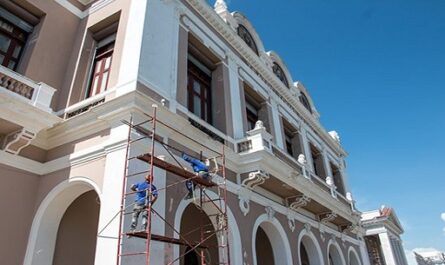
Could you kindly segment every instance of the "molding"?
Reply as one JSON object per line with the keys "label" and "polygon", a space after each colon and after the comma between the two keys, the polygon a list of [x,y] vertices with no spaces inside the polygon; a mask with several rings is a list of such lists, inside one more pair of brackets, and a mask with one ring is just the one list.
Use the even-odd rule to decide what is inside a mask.
{"label": "molding", "polygon": [[78,8],[66,0],[54,0],[55,2],[59,4],[70,12],[74,15],[78,17],[79,19],[83,19],[88,16],[97,11],[103,7],[115,1],[116,0],[101,0],[91,5],[88,9],[83,11]]}
{"label": "molding", "polygon": [[84,164],[103,158],[108,154],[126,148],[126,139],[122,139],[114,142],[107,141],[96,146],[67,155],[48,162],[43,163],[19,156],[12,155],[4,151],[0,151],[0,159],[3,164],[38,175],[45,175],[65,168],[78,166]]}
{"label": "molding", "polygon": [[250,48],[249,46],[242,41],[233,30],[205,1],[197,0],[185,0],[220,34],[234,49],[238,51],[251,66],[257,70],[259,76],[265,79],[270,85],[270,87],[276,94],[280,98],[293,109],[295,110],[296,114],[302,116],[304,119],[323,139],[327,143],[335,150],[341,154],[346,155],[346,153],[340,145],[332,139],[332,138],[316,119],[306,111],[297,98],[293,97],[290,92],[273,73]]}

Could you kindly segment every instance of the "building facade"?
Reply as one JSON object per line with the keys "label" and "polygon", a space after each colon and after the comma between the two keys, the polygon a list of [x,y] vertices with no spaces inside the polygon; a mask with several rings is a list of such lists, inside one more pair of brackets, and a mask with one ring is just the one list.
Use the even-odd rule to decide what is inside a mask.
{"label": "building facade", "polygon": [[[229,12],[225,1],[218,0],[213,7],[203,0],[19,0],[0,2],[0,103],[0,174],[4,184],[0,188],[2,210],[6,210],[1,221],[0,264],[115,264],[118,257],[119,218],[125,171],[143,170],[148,165],[136,162],[126,166],[129,127],[121,120],[141,121],[153,112],[152,104],[157,104],[157,118],[170,127],[161,127],[156,136],[177,150],[205,157],[213,156],[208,150],[225,148],[230,259],[232,264],[369,265],[369,261],[359,214],[355,208],[348,184],[345,160],[346,154],[335,131],[327,132],[319,122],[319,115],[305,85],[293,79],[284,62],[276,52],[266,50],[252,24],[240,12]],[[160,191],[154,208],[159,216],[153,219],[153,231],[161,235],[176,237],[175,229],[185,234],[193,230],[198,214],[194,201],[184,199],[186,192],[184,185],[167,188],[178,176],[157,167],[154,172],[154,183]],[[187,250],[171,244],[152,243],[152,264],[169,264]],[[142,154],[150,148],[147,141],[142,141],[129,152],[134,156]],[[144,240],[129,237],[121,242],[129,249],[140,247]],[[221,253],[209,251],[210,264],[221,262]],[[178,259],[174,264],[195,264],[193,256]],[[122,264],[141,264],[139,257],[128,261],[122,258]],[[204,209],[208,223],[213,224],[211,209]],[[129,181],[140,181],[144,176],[139,175]],[[125,217],[123,227],[127,230],[129,221]],[[159,217],[174,225],[168,227]],[[166,151],[160,151],[159,157],[168,155]],[[178,132],[190,138],[181,137]]]}
{"label": "building facade", "polygon": [[371,264],[380,265],[408,265],[401,238],[401,234],[403,233],[403,228],[395,213],[394,209],[388,207],[382,206],[381,209],[362,213],[362,225],[365,230],[365,241],[367,246],[369,258]]}

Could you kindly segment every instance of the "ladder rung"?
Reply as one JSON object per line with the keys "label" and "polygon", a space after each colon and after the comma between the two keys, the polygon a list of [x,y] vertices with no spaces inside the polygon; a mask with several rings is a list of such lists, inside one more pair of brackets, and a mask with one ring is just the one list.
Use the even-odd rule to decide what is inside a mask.
{"label": "ladder rung", "polygon": [[145,254],[148,252],[133,252],[131,253],[123,253],[119,255],[121,256],[132,256]]}

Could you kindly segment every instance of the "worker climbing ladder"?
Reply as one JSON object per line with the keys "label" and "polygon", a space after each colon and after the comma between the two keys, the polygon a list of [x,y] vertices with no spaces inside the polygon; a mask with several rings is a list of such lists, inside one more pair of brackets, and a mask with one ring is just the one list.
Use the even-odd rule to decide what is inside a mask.
{"label": "worker climbing ladder", "polygon": [[[173,257],[165,264],[183,264],[184,257],[193,251],[199,258],[199,264],[204,265],[218,264],[225,265],[230,265],[229,241],[228,235],[227,198],[225,147],[218,142],[221,147],[221,152],[216,151],[204,145],[198,141],[182,133],[158,119],[157,114],[158,107],[154,104],[152,115],[144,114],[146,118],[137,122],[131,117],[129,121],[122,121],[129,126],[126,151],[125,170],[122,186],[121,208],[118,215],[119,221],[119,229],[117,259],[117,265],[130,264],[144,264],[149,265],[152,259],[151,246],[154,241],[164,244],[174,245],[185,250]],[[132,214],[131,210],[134,204],[132,200],[136,192],[130,189],[129,183],[142,176],[146,177],[149,183],[156,185],[157,176],[155,172],[156,167],[177,176],[181,179],[172,183],[165,181],[163,187],[157,185],[157,190],[152,190],[154,185],[148,185],[146,192],[146,202],[152,202],[152,194],[165,192],[166,198],[173,187],[184,183],[190,179],[195,187],[193,202],[203,217],[207,216],[211,221],[213,228],[205,224],[205,220],[200,222],[199,227],[200,240],[192,242],[172,225],[162,213],[157,212],[151,203],[146,203],[147,225],[145,230],[130,230],[128,224],[128,216]],[[211,178],[206,179],[189,170],[180,163],[177,154],[186,152],[164,142],[162,138],[157,133],[157,126],[202,148],[208,154],[215,155],[208,158],[211,163],[209,171]],[[164,223],[166,228],[173,230],[175,236],[171,237],[160,234],[153,233],[153,221],[155,217]],[[135,161],[144,162],[148,167],[144,170],[133,173],[131,164]],[[150,144],[147,148],[148,152],[134,155],[132,148],[136,145],[144,145]],[[219,261],[211,260],[209,252],[217,250]],[[133,240],[145,240],[143,249],[133,249],[142,244],[136,244]],[[168,154],[169,158],[158,155],[158,148],[162,149],[162,154]],[[215,236],[218,242],[216,246],[209,243]],[[125,262],[129,258],[138,256],[137,261]],[[206,214],[207,209],[212,209],[210,214]],[[202,151],[200,159],[202,160]]]}

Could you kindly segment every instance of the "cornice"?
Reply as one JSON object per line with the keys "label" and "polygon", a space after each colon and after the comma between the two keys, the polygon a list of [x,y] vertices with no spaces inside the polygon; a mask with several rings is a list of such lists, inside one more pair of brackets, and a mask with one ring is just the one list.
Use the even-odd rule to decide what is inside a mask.
{"label": "cornice", "polygon": [[305,109],[300,104],[297,98],[293,97],[289,90],[272,72],[261,60],[238,36],[206,2],[201,0],[185,0],[193,8],[218,32],[219,32],[232,47],[243,56],[246,61],[254,68],[256,72],[270,84],[270,88],[274,91],[277,97],[279,97],[294,110],[296,114],[301,116],[306,121],[332,149],[346,157],[347,154],[343,148],[331,138],[327,132],[315,118]]}

